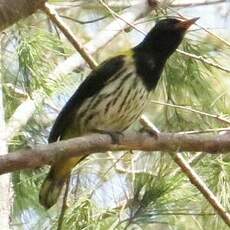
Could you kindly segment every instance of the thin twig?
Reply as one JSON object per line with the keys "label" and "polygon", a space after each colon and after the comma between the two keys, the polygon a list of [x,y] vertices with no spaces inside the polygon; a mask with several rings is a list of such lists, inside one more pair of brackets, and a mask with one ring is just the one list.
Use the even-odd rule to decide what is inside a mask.
{"label": "thin twig", "polygon": [[[101,178],[105,178],[106,176],[110,171],[111,170],[115,167],[116,167],[116,164],[123,159],[123,158],[126,153],[122,154],[119,158],[115,160],[113,158],[113,163],[101,176]],[[92,197],[98,188],[100,188],[100,187],[102,183],[100,180],[99,182],[95,184],[91,192],[90,193],[89,198],[93,198]]]}
{"label": "thin twig", "polygon": [[[96,64],[92,57],[83,49],[81,48],[83,48],[80,44],[81,49],[78,48],[79,45],[79,41],[74,39],[76,38],[73,34],[69,29],[67,31],[66,27],[67,28],[65,24],[63,25],[63,23],[61,19],[57,14],[51,7],[49,4],[49,8],[51,8],[51,14],[52,16],[54,14],[55,18],[54,16],[55,24],[57,20],[59,22],[64,27],[62,31],[66,36],[69,40],[70,37],[70,42],[73,44],[78,44],[75,48],[76,48],[81,55],[89,65],[92,69],[94,69],[96,65]],[[190,53],[177,49],[177,53],[178,52],[184,55],[195,59],[200,61],[205,64],[207,64],[211,66],[226,72],[230,73],[230,69],[226,67],[224,67],[218,64],[212,62],[208,60],[202,56],[200,56]],[[100,3],[103,4],[104,7],[116,17],[118,18],[139,32],[144,35],[146,35],[147,34],[143,31],[139,29],[132,23],[128,21],[123,17],[118,14],[114,11],[107,5],[101,0],[100,1]],[[66,30],[68,35],[65,34]],[[54,13],[52,14],[52,11],[54,11]],[[48,5],[47,2],[46,5]],[[59,29],[61,29],[60,26]]]}
{"label": "thin twig", "polygon": [[[102,31],[98,32],[94,39],[88,42],[85,46],[87,53],[92,55],[94,53],[99,49],[103,47],[109,42],[113,39],[122,31],[127,27],[127,24],[122,21],[121,20],[118,24],[118,20],[114,20],[106,26],[104,27]],[[56,77],[61,75],[65,75],[71,72],[75,69],[80,66],[84,63],[81,57],[81,53],[77,52],[69,57],[64,61],[59,63],[56,67],[53,72],[49,74],[49,78],[53,78],[53,75],[56,79]],[[130,8],[123,11],[121,15],[121,17],[132,23],[133,22],[149,13],[151,9],[149,5],[145,3],[143,6],[143,2],[141,5],[136,5]]]}
{"label": "thin twig", "polygon": [[184,106],[176,105],[163,102],[159,102],[159,101],[152,100],[151,102],[155,103],[153,104],[165,105],[167,106],[176,108],[192,112],[202,115],[206,116],[211,117],[223,123],[230,125],[230,120],[228,120],[224,118],[219,115],[216,115],[204,112],[197,110]]}
{"label": "thin twig", "polygon": [[[182,54],[200,61],[211,66],[226,72],[230,73],[230,69],[229,69],[218,64],[212,62],[208,60],[202,56],[200,56],[177,49],[177,53],[178,52]],[[130,23],[114,11],[105,3],[104,2],[103,0],[99,0],[100,3],[113,15],[123,21],[128,25],[133,28],[137,31],[141,33],[142,35],[146,36],[146,33],[138,28],[132,23]],[[226,42],[223,38],[222,40],[224,43],[224,40],[226,45]],[[181,15],[181,17],[185,18],[185,17]],[[215,34],[212,33],[213,37]],[[219,35],[218,38],[220,39]],[[203,27],[202,29],[204,29]],[[216,36],[217,38],[217,35]]]}
{"label": "thin twig", "polygon": [[129,22],[122,17],[109,7],[103,0],[99,0],[99,3],[113,15],[123,21],[132,28],[136,30],[141,33],[141,34],[146,35],[146,33],[138,28],[132,23]]}
{"label": "thin twig", "polygon": [[[199,6],[212,5],[219,4],[227,2],[227,0],[218,0],[210,2],[209,2],[206,0],[198,2],[194,2],[193,4],[192,0],[191,1],[191,3],[181,3],[171,4],[172,1],[163,1],[166,2],[166,8],[170,3],[170,7],[176,8],[195,7]],[[59,10],[68,9],[75,7],[79,7],[89,9],[94,9],[99,6],[98,5],[96,1],[93,1],[89,3],[84,0],[82,1],[78,1],[78,3],[77,4],[69,3],[68,6],[66,2],[65,4],[67,5],[55,5],[55,9]],[[115,0],[113,1],[111,0],[107,3],[110,8],[115,9],[119,9],[119,10],[134,6],[135,5],[143,3],[143,0],[137,0],[121,1]]]}
{"label": "thin twig", "polygon": [[223,207],[217,198],[213,193],[202,180],[199,176],[186,161],[180,153],[171,153],[173,152],[169,153],[173,159],[178,165],[185,174],[189,179],[192,184],[201,192],[206,199],[211,205],[217,213],[228,226],[230,226],[230,213],[226,212],[225,208]]}
{"label": "thin twig", "polygon": [[94,23],[105,19],[109,16],[107,15],[103,16],[95,19],[83,21],[84,20],[81,20],[67,16],[63,15],[60,15],[60,17],[73,21],[83,25],[85,24],[89,24]]}
{"label": "thin twig", "polygon": [[[194,171],[187,161],[185,160],[181,154],[182,153],[177,153],[169,152],[169,153],[173,159],[178,165],[185,174],[189,179],[194,186],[201,192],[206,199],[212,206],[214,209],[227,225],[230,226],[230,215],[224,208],[212,192],[207,186],[201,179],[198,174]],[[147,124],[151,122],[147,119],[148,120],[144,123]],[[151,126],[147,126],[147,128],[151,129]],[[142,119],[146,119],[145,117],[143,118],[142,116]]]}
{"label": "thin twig", "polygon": [[188,57],[190,57],[200,61],[205,64],[207,64],[211,66],[226,72],[230,73],[230,69],[226,67],[221,66],[221,65],[214,63],[208,60],[202,56],[200,56],[190,53],[183,51],[179,49],[177,49],[177,52],[182,54]]}
{"label": "thin twig", "polygon": [[222,42],[229,47],[230,47],[230,43],[218,35],[204,27],[196,23],[197,26],[205,31],[209,34],[211,35]]}
{"label": "thin twig", "polygon": [[177,132],[180,134],[199,134],[203,133],[218,132],[216,133],[221,132],[223,132],[230,131],[230,127],[225,127],[227,128],[217,128],[209,129],[201,130],[197,130],[185,131]]}
{"label": "thin twig", "polygon": [[[196,153],[193,157],[190,157],[192,158],[188,160],[188,164],[191,166],[194,166],[202,159],[207,155],[207,153],[199,152],[200,153]],[[181,170],[182,169],[178,168],[176,170],[175,168],[175,172],[174,170],[171,175],[174,177],[178,175],[180,172],[181,174]]]}
{"label": "thin twig", "polygon": [[[207,33],[211,35],[222,42],[229,47],[230,47],[230,43],[218,35],[212,32],[206,28],[202,26],[197,23],[195,23],[195,25],[207,32]],[[184,16],[178,12],[176,12],[179,16],[187,20],[188,18]]]}
{"label": "thin twig", "polygon": [[210,5],[219,4],[227,2],[226,0],[221,0],[213,1],[209,2],[205,0],[204,2],[199,2],[189,3],[173,4],[170,6],[173,7],[179,8],[184,7],[182,8],[189,7],[193,7]]}
{"label": "thin twig", "polygon": [[90,68],[95,69],[97,65],[97,64],[94,60],[86,51],[83,46],[77,38],[64,22],[51,5],[46,2],[41,9],[45,12],[52,22],[56,24],[57,26],[71,43],[79,53],[81,53],[82,56],[90,67]]}
{"label": "thin twig", "polygon": [[[156,175],[154,172],[150,171],[142,170],[143,169],[139,170],[135,169],[136,170],[132,170],[129,168],[123,168],[122,166],[118,166],[115,168],[117,172],[122,173],[132,174],[131,173],[137,174],[146,173],[153,176],[157,176]],[[188,160],[188,162],[190,166],[194,166],[202,159],[207,155],[207,153],[199,152],[200,153],[196,153],[192,158]],[[181,173],[181,172],[180,168],[176,168],[172,173],[169,174],[173,177],[174,177]]]}

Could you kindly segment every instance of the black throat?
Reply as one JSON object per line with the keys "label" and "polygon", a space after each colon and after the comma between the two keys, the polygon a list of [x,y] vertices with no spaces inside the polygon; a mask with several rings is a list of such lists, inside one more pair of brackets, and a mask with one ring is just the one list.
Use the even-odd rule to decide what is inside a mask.
{"label": "black throat", "polygon": [[163,54],[156,51],[150,47],[143,46],[143,44],[140,44],[134,48],[134,59],[136,64],[136,68],[137,74],[142,80],[144,84],[148,91],[154,90],[159,80],[165,64],[167,59],[170,55],[171,54]]}
{"label": "black throat", "polygon": [[174,29],[173,25],[170,24],[165,27],[164,24],[156,26],[148,33],[144,39],[140,44],[133,48],[134,54],[134,58],[136,63],[138,76],[142,79],[146,87],[149,91],[154,89],[157,84],[166,62],[169,57],[176,49],[182,41],[184,35],[184,31]]}

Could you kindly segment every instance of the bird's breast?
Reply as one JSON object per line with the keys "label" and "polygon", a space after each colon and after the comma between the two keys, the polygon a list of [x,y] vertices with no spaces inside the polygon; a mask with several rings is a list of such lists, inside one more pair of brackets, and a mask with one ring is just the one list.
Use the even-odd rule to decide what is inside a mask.
{"label": "bird's breast", "polygon": [[75,126],[79,129],[81,134],[85,134],[93,130],[116,131],[117,132],[122,131],[126,129],[139,118],[143,111],[149,101],[150,96],[149,92],[141,80],[136,74],[135,69],[131,70],[130,69],[124,71],[120,76],[115,79],[111,78],[97,94],[85,100],[84,102],[78,110],[75,120]]}

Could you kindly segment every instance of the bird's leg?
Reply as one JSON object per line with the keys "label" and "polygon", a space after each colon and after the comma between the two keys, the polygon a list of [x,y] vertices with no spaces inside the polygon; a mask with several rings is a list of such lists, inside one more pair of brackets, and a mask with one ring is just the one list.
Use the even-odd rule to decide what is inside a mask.
{"label": "bird's leg", "polygon": [[112,131],[104,130],[94,129],[93,131],[97,133],[104,134],[106,134],[110,136],[112,140],[112,144],[119,144],[120,140],[120,137],[124,136],[123,135],[123,133],[118,131]]}

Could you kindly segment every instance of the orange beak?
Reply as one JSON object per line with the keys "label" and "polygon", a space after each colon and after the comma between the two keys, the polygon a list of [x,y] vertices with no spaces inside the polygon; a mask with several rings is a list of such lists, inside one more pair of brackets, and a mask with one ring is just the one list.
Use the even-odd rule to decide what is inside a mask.
{"label": "orange beak", "polygon": [[179,22],[180,23],[177,23],[176,27],[182,30],[186,30],[192,25],[199,19],[199,17],[195,17],[195,18]]}

